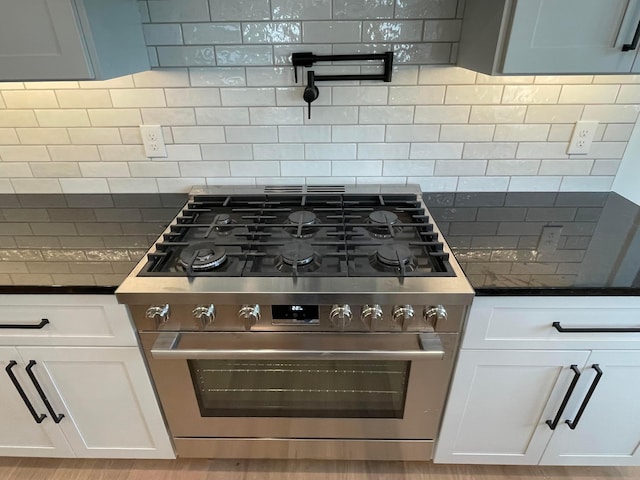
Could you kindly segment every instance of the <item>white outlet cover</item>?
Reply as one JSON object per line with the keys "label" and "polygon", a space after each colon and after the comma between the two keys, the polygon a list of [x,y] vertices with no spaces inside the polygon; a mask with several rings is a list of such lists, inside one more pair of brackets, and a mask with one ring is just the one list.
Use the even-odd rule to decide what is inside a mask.
{"label": "white outlet cover", "polygon": [[162,125],[141,125],[140,129],[146,156],[151,158],[156,157],[167,157],[166,148],[162,132]]}
{"label": "white outlet cover", "polygon": [[599,121],[578,121],[574,129],[567,151],[568,154],[588,154],[590,150],[592,142],[599,124]]}

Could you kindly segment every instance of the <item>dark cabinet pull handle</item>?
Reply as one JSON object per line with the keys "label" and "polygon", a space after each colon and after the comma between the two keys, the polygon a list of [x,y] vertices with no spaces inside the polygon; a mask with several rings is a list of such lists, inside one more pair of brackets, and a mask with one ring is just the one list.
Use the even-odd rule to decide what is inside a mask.
{"label": "dark cabinet pull handle", "polygon": [[591,368],[593,368],[597,373],[582,403],[573,421],[569,420],[564,421],[566,422],[570,429],[574,430],[577,426],[579,421],[591,398],[603,374],[602,370],[600,369],[598,364],[593,364]]}
{"label": "dark cabinet pull handle", "polygon": [[18,363],[12,359],[8,364],[5,369],[8,375],[15,387],[26,406],[33,417],[36,423],[40,424],[46,418],[46,414],[38,414],[35,410],[33,406],[22,388],[19,383],[17,379],[11,369]]}
{"label": "dark cabinet pull handle", "polygon": [[600,327],[562,327],[560,322],[553,322],[552,325],[558,332],[565,333],[640,333],[640,327],[622,327],[618,328]]}
{"label": "dark cabinet pull handle", "polygon": [[624,44],[622,47],[622,51],[631,51],[636,49],[637,48],[640,37],[640,20],[639,22],[635,32],[634,36],[632,40],[632,43],[628,44]]}
{"label": "dark cabinet pull handle", "polygon": [[48,319],[43,318],[39,324],[31,324],[33,325],[25,324],[0,324],[0,329],[41,329],[45,326],[50,323]]}
{"label": "dark cabinet pull handle", "polygon": [[572,394],[579,379],[581,374],[576,364],[570,366],[570,368],[573,372],[574,376],[571,383],[553,420],[546,420],[546,424],[550,427],[551,430],[555,430],[559,422],[563,412]]}
{"label": "dark cabinet pull handle", "polygon": [[40,384],[35,376],[34,372],[32,371],[34,366],[35,366],[37,361],[31,360],[26,367],[26,371],[41,398],[53,420],[57,425],[64,418],[64,414],[56,414]]}

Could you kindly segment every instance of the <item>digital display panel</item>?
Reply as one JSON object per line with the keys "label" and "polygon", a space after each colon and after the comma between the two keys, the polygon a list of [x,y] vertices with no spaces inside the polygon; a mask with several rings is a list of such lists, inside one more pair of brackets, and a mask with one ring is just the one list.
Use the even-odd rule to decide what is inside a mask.
{"label": "digital display panel", "polygon": [[290,321],[311,322],[319,319],[319,307],[316,305],[272,305],[272,318],[274,321],[281,320]]}

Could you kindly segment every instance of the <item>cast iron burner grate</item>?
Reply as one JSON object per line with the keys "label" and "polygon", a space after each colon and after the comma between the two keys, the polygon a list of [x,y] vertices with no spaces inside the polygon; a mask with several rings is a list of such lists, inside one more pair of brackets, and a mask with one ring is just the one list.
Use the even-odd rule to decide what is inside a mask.
{"label": "cast iron burner grate", "polygon": [[419,198],[413,194],[392,194],[376,195],[320,192],[303,194],[195,195],[187,204],[147,257],[147,262],[138,276],[321,276],[325,277],[362,276],[396,276],[401,278],[413,276],[455,276],[442,243]]}

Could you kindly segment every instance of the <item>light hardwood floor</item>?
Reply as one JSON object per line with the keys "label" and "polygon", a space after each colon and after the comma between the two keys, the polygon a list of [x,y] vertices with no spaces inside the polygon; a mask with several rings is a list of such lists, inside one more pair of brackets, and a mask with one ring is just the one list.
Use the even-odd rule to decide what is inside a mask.
{"label": "light hardwood floor", "polygon": [[640,468],[622,467],[550,467],[436,465],[426,463],[374,462],[301,461],[211,460],[164,460],[160,461],[144,460],[80,460],[0,458],[0,480],[222,480],[401,480],[500,480],[507,479],[526,480],[530,479],[561,480],[640,479]]}

